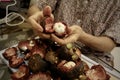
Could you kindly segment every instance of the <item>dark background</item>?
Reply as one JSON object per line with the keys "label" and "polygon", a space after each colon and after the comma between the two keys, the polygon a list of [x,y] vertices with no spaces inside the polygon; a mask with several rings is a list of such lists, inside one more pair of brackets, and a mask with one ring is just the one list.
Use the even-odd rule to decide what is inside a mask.
{"label": "dark background", "polygon": [[[26,12],[29,6],[30,2],[30,0],[16,0],[17,4],[13,6],[9,7],[9,12],[13,11],[16,12]],[[13,4],[14,2],[14,0],[9,0],[11,1],[0,1],[0,19],[5,17],[6,15],[6,6],[10,4]]]}

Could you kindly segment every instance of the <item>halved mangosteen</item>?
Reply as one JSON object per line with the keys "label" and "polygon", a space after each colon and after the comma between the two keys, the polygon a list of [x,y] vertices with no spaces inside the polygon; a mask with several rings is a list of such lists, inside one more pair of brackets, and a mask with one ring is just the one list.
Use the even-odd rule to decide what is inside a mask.
{"label": "halved mangosteen", "polygon": [[29,69],[27,65],[24,64],[22,65],[18,68],[18,71],[14,72],[13,72],[11,76],[12,80],[27,80],[27,79],[30,74]]}
{"label": "halved mangosteen", "polygon": [[71,80],[75,79],[79,77],[79,75],[84,73],[84,67],[82,62],[81,61],[77,62],[71,61],[62,60],[57,66],[58,71],[61,73],[61,77],[64,79],[68,79]]}
{"label": "halved mangosteen", "polygon": [[53,29],[54,31],[56,36],[63,38],[64,37],[68,34],[68,29],[66,24],[62,22],[56,22],[55,24],[54,22]]}
{"label": "halved mangosteen", "polygon": [[51,75],[47,73],[43,73],[39,72],[40,73],[33,74],[30,76],[29,76],[28,80],[53,80],[51,76],[49,76]]}
{"label": "halved mangosteen", "polygon": [[24,59],[17,56],[12,56],[12,57],[9,61],[9,66],[13,68],[18,68],[20,65],[24,63]]}
{"label": "halved mangosteen", "polygon": [[6,49],[2,55],[3,55],[5,59],[9,60],[13,57],[11,56],[16,56],[17,54],[17,48],[16,47],[13,47]]}
{"label": "halved mangosteen", "polygon": [[30,51],[33,47],[34,45],[35,47],[36,43],[34,40],[24,40],[26,41],[21,41],[18,43],[18,47],[22,53],[26,54],[26,53],[30,52]]}
{"label": "halved mangosteen", "polygon": [[45,48],[41,46],[42,47],[36,46],[34,46],[32,50],[31,48],[31,56],[35,54],[38,54],[42,57],[40,58],[44,58],[46,53],[46,52]]}
{"label": "halved mangosteen", "polygon": [[104,68],[100,65],[94,65],[90,68],[92,69],[90,69],[86,72],[86,76],[91,80],[109,80],[110,78],[110,77],[106,72]]}

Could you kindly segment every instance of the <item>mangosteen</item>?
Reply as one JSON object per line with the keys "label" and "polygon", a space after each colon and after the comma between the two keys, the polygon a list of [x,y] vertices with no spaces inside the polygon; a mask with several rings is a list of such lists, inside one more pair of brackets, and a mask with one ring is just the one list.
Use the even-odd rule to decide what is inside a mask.
{"label": "mangosteen", "polygon": [[11,75],[12,80],[27,80],[28,77],[30,73],[29,74],[29,69],[27,65],[23,64],[25,65],[21,65],[15,73],[14,71]]}
{"label": "mangosteen", "polygon": [[104,68],[100,65],[95,65],[90,68],[92,69],[90,69],[86,72],[86,76],[91,80],[109,80],[110,78],[110,77],[106,72]]}
{"label": "mangosteen", "polygon": [[52,51],[49,51],[46,53],[45,60],[51,63],[52,64],[57,64],[59,60],[58,59],[57,54],[55,54],[55,52],[51,50]]}
{"label": "mangosteen", "polygon": [[49,33],[53,33],[55,31],[53,29],[54,19],[50,17],[47,17],[45,20],[45,25],[46,23],[44,30],[44,32],[48,34]]}
{"label": "mangosteen", "polygon": [[12,56],[17,56],[17,48],[16,47],[12,47],[7,49],[6,49],[2,55],[4,56],[4,58],[8,60],[12,58]]}
{"label": "mangosteen", "polygon": [[33,74],[29,76],[28,80],[52,80],[52,76],[51,78],[50,74],[46,73],[42,73],[38,72],[40,73]]}
{"label": "mangosteen", "polygon": [[64,23],[60,22],[55,22],[57,23],[54,23],[53,27],[54,33],[55,31],[56,36],[61,37],[65,37],[66,36],[68,32],[67,27]]}
{"label": "mangosteen", "polygon": [[22,64],[24,63],[24,59],[20,57],[16,56],[12,56],[12,57],[9,61],[9,66],[13,68],[17,68]]}
{"label": "mangosteen", "polygon": [[35,47],[36,43],[34,40],[23,40],[25,41],[20,41],[18,44],[18,48],[20,49],[21,53],[27,54],[26,53],[30,52],[30,51],[33,47],[34,45]]}
{"label": "mangosteen", "polygon": [[41,71],[45,71],[47,68],[48,63],[42,59],[40,55],[39,54],[35,54],[33,55],[32,55],[28,61],[28,66],[33,73],[35,73]]}
{"label": "mangosteen", "polygon": [[59,71],[61,74],[61,76],[62,78],[71,80],[75,79],[79,77],[79,75],[84,73],[84,67],[82,62],[81,61],[77,62],[71,61],[62,60],[58,65],[57,67]]}
{"label": "mangosteen", "polygon": [[46,53],[45,48],[41,46],[42,47],[36,46],[34,46],[31,51],[31,55],[38,54],[42,57],[40,58],[44,58]]}

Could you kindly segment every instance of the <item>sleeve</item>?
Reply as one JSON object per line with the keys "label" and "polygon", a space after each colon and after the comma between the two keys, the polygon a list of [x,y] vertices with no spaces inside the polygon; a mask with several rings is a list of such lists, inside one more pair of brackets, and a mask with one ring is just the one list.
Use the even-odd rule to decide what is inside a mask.
{"label": "sleeve", "polygon": [[31,0],[30,5],[37,5],[40,9],[44,9],[42,8],[45,7],[47,5],[51,6],[52,10],[54,10],[57,2],[57,0]]}
{"label": "sleeve", "polygon": [[103,34],[104,35],[110,37],[112,39],[113,39],[114,42],[118,45],[120,45],[120,6],[119,8],[114,14],[109,21],[107,27],[108,27]]}

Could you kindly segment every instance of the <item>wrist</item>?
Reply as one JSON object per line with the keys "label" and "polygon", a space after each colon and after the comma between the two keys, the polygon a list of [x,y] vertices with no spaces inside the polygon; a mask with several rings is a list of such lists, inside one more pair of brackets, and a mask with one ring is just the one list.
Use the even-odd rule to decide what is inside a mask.
{"label": "wrist", "polygon": [[83,31],[80,33],[79,40],[80,42],[84,42],[85,39],[87,39],[88,33],[87,33]]}

